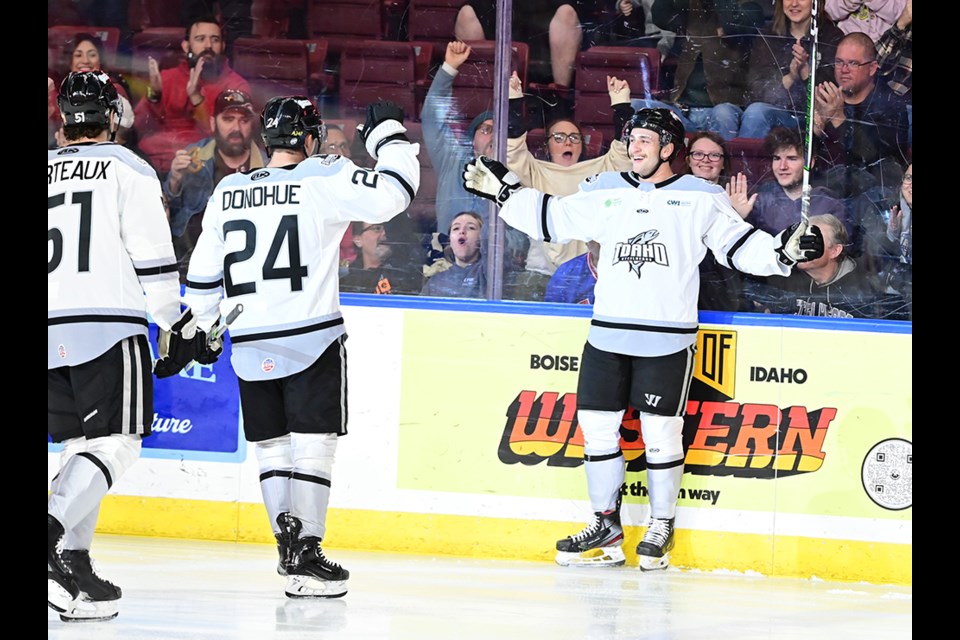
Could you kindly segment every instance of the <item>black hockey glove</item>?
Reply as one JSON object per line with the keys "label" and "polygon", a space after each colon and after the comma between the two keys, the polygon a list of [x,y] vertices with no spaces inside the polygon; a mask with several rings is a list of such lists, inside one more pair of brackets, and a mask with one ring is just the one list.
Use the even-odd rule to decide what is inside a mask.
{"label": "black hockey glove", "polygon": [[791,267],[797,263],[810,261],[821,257],[824,252],[824,241],[820,229],[816,226],[811,226],[805,221],[801,221],[790,226],[780,234],[781,246],[776,249],[780,262]]}
{"label": "black hockey glove", "polygon": [[465,164],[463,175],[464,187],[466,191],[493,201],[502,206],[511,195],[522,187],[518,177],[501,163],[485,156],[481,156]]}
{"label": "black hockey glove", "polygon": [[192,311],[188,308],[177,322],[172,326],[170,331],[160,330],[159,345],[160,359],[155,363],[154,372],[157,378],[164,378],[176,375],[193,360],[198,360],[207,350],[207,337],[204,331],[198,329]]}
{"label": "black hockey glove", "polygon": [[403,125],[404,115],[402,107],[390,101],[382,100],[367,106],[365,123],[357,127],[359,133],[370,156],[376,160],[378,156],[379,149],[384,145],[395,140],[409,141],[405,134],[406,129]]}

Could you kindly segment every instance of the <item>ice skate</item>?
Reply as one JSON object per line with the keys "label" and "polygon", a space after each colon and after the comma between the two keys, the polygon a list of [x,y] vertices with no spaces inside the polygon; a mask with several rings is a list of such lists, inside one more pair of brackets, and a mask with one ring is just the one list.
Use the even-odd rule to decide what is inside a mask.
{"label": "ice skate", "polygon": [[639,566],[642,571],[650,571],[666,569],[669,565],[669,553],[674,546],[674,518],[664,519],[650,517],[647,530],[642,540],[638,545],[636,549],[639,561]]}
{"label": "ice skate", "polygon": [[74,601],[67,611],[61,613],[60,618],[65,622],[110,620],[118,615],[118,604],[123,592],[118,586],[100,576],[88,550],[65,550],[62,554],[65,564],[69,567],[80,590],[80,597]]}
{"label": "ice skate", "polygon": [[562,566],[621,566],[625,564],[625,557],[621,547],[624,536],[620,518],[618,502],[617,508],[603,512],[595,512],[593,521],[577,534],[558,541],[556,545],[557,551],[555,562]]}
{"label": "ice skate", "polygon": [[69,610],[80,595],[80,589],[70,569],[65,563],[62,555],[64,528],[57,519],[48,514],[48,606],[59,613],[63,613]]}
{"label": "ice skate", "polygon": [[277,522],[280,528],[280,533],[275,534],[279,558],[277,568],[278,575],[287,576],[289,567],[293,564],[293,547],[297,540],[302,529],[302,525],[299,519],[286,512],[282,512],[277,517]]}
{"label": "ice skate", "polygon": [[325,557],[320,544],[320,538],[310,536],[298,540],[294,548],[294,564],[287,568],[288,581],[284,594],[291,598],[336,598],[346,594],[349,575],[348,571]]}

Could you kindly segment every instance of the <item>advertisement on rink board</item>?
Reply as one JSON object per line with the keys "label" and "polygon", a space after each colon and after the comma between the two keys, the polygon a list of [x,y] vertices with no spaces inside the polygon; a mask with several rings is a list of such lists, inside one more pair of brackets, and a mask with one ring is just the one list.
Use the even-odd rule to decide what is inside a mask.
{"label": "advertisement on rink board", "polygon": [[[912,500],[912,408],[911,335],[825,331],[756,326],[701,325],[693,381],[686,409],[684,437],[687,454],[679,505],[859,517],[908,518]],[[585,318],[517,315],[405,310],[399,367],[401,382],[397,450],[397,489],[579,500],[584,498],[583,439],[576,420],[576,392],[581,354],[589,323]],[[177,376],[156,381],[153,436],[144,440],[143,456],[242,463],[248,454],[243,438],[236,376],[229,363],[231,347],[228,335],[221,358],[213,365],[197,365]],[[621,447],[627,463],[627,478],[621,489],[624,503],[647,503],[644,446],[638,412],[629,408],[621,424]],[[891,384],[890,362],[902,363],[896,374],[903,384]],[[156,326],[151,324],[151,347],[156,354]],[[365,328],[355,323],[351,328],[361,335]]]}
{"label": "advertisement on rink board", "polygon": [[[728,509],[869,517],[911,518],[902,512],[912,506],[912,371],[899,369],[897,375],[905,384],[891,386],[889,362],[910,363],[910,336],[864,332],[856,334],[753,326],[700,326],[694,379],[686,409],[684,436],[687,453],[679,506],[716,506]],[[436,317],[410,311],[405,318],[404,389],[401,398],[398,480],[399,488],[580,500],[584,498],[583,439],[575,418],[577,378],[588,320],[562,317],[541,317],[518,323],[513,316],[457,314],[456,320],[439,323],[457,330],[439,333]],[[627,479],[621,490],[624,502],[647,503],[644,448],[638,412],[628,409],[621,424],[621,447],[627,463]],[[428,353],[417,348],[430,343]]]}

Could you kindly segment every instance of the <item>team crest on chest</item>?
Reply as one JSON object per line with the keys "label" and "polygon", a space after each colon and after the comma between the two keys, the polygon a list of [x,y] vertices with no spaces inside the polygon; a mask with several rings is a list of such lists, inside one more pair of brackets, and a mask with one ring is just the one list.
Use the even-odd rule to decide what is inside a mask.
{"label": "team crest on chest", "polygon": [[651,229],[639,233],[625,242],[617,242],[614,249],[613,265],[624,262],[628,264],[631,271],[639,278],[641,274],[640,270],[643,265],[651,262],[665,266],[669,265],[665,244],[652,242],[659,236],[659,231]]}

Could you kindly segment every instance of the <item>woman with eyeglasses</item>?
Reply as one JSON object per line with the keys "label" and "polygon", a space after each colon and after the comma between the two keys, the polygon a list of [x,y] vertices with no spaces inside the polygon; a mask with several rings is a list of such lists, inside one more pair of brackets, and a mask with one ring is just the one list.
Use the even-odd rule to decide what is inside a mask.
{"label": "woman with eyeglasses", "polygon": [[[746,178],[742,173],[731,177],[730,155],[725,142],[721,136],[709,131],[697,131],[688,139],[686,148],[685,161],[689,173],[712,183],[726,187],[732,203],[740,216],[745,219],[757,196],[748,196]],[[700,289],[698,306],[701,310],[734,311],[740,308],[739,295],[742,290],[742,280],[736,272],[721,266],[709,251],[700,264]]]}
{"label": "woman with eyeglasses", "polygon": [[[761,28],[751,50],[748,76],[749,102],[741,120],[739,137],[762,139],[773,127],[782,126],[804,131],[810,71],[809,56],[811,50],[812,0],[774,0],[773,17],[769,28]],[[825,12],[821,0],[817,17],[818,34],[817,41],[819,64],[816,71],[818,81],[833,79],[832,61],[838,44],[844,34],[830,19]]]}
{"label": "woman with eyeglasses", "polygon": [[[549,159],[539,159],[529,148],[527,142],[527,126],[523,116],[523,96],[521,82],[516,72],[511,77],[509,86],[510,108],[507,147],[507,165],[518,177],[523,185],[560,196],[575,193],[580,182],[590,176],[606,171],[629,171],[632,165],[623,142],[618,139],[611,141],[608,150],[600,157],[583,159],[586,140],[578,125],[570,119],[556,119],[546,127],[545,152]],[[523,299],[541,299],[549,278],[560,264],[587,252],[588,248],[584,242],[574,241],[564,244],[531,241],[525,268],[529,280],[538,282],[525,289],[516,289]],[[630,104],[630,88],[626,80],[608,76],[607,85],[613,111],[614,130],[619,133],[635,112]]]}

